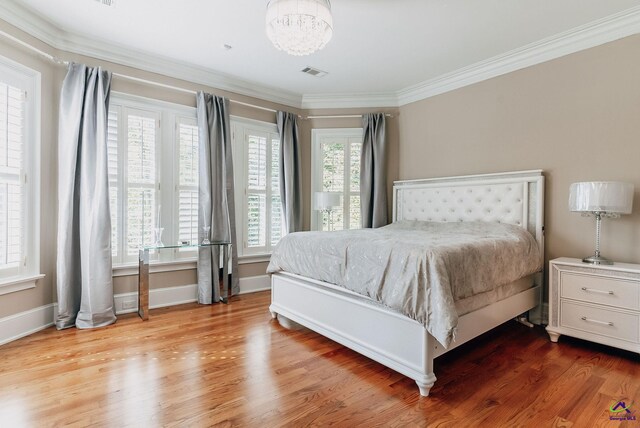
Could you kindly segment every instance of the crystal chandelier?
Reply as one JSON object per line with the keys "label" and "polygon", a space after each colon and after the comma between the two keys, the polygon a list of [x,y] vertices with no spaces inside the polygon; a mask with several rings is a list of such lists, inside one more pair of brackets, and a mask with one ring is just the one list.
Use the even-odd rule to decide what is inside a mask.
{"label": "crystal chandelier", "polygon": [[324,47],[332,37],[332,18],[329,0],[270,0],[267,6],[266,21],[266,32],[275,47],[292,55],[301,56],[310,54]]}

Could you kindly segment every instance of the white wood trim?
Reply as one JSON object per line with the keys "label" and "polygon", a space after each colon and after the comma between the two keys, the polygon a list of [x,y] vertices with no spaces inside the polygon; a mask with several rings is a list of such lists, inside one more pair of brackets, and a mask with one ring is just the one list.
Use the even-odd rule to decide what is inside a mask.
{"label": "white wood trim", "polygon": [[8,316],[0,319],[0,345],[10,342],[29,335],[53,325],[54,315],[55,311],[54,304],[50,304]]}
{"label": "white wood trim", "polygon": [[[190,284],[181,286],[158,288],[149,290],[149,308],[152,309],[195,302],[197,301],[197,284]],[[268,290],[272,287],[269,276],[265,274],[257,276],[240,278],[239,283],[240,290],[239,294],[244,294]],[[138,292],[128,292],[114,295],[116,314],[120,314],[137,312]],[[127,308],[125,303],[129,303],[136,306]]]}
{"label": "white wood trim", "polygon": [[304,94],[302,98],[302,107],[306,109],[327,108],[399,107],[522,69],[636,34],[640,32],[640,7],[634,7],[627,10],[549,37],[445,74],[401,89],[394,92],[367,94],[349,93],[327,94]]}
{"label": "white wood trim", "polygon": [[[5,317],[0,319],[0,345],[16,340],[47,328],[53,325],[57,314],[57,303],[53,303]],[[151,289],[149,297],[151,309],[189,303],[197,301],[197,284]],[[244,294],[268,290],[272,287],[269,276],[265,274],[251,277],[240,278],[240,294]],[[137,292],[123,293],[114,295],[116,315],[137,312]],[[135,303],[136,307],[125,309],[125,303]]]}
{"label": "white wood trim", "polygon": [[51,46],[59,50],[83,55],[106,61],[199,84],[297,108],[301,105],[301,95],[290,92],[282,89],[247,81],[207,68],[193,64],[179,61],[158,55],[154,55],[80,35],[71,34],[60,29],[28,8],[16,2],[1,2],[0,7],[0,18]]}
{"label": "white wood trim", "polygon": [[29,275],[17,278],[10,278],[1,282],[0,283],[0,295],[2,295],[33,288],[35,288],[38,280],[43,278],[46,276],[43,274],[36,275]]}
{"label": "white wood trim", "polygon": [[18,2],[2,2],[0,6],[0,18],[57,49],[68,52],[80,54],[115,63],[196,83],[293,107],[306,109],[327,108],[341,108],[398,107],[531,66],[620,39],[640,32],[640,6],[603,18],[442,75],[395,91],[372,93],[299,94],[229,76],[211,69],[148,54],[79,35],[73,35],[63,31]]}
{"label": "white wood trim", "polygon": [[421,100],[528,67],[542,63],[626,37],[640,32],[640,7],[637,6],[621,12],[546,38],[440,76],[405,88],[397,92],[398,104],[400,106]]}

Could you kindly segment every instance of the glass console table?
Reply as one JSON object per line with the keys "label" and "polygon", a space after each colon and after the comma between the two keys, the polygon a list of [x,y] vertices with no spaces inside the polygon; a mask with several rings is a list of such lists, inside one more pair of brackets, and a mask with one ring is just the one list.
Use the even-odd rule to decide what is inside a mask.
{"label": "glass console table", "polygon": [[[186,249],[190,248],[195,249],[203,247],[221,247],[221,264],[223,272],[222,283],[222,288],[220,291],[220,301],[224,303],[228,303],[229,291],[229,287],[228,268],[231,242],[213,241],[207,244],[176,245],[156,246],[147,246],[139,248],[138,303],[138,314],[142,320],[147,320],[149,311],[149,257],[150,251],[159,251],[167,249]],[[215,284],[212,286],[220,286],[220,284]]]}

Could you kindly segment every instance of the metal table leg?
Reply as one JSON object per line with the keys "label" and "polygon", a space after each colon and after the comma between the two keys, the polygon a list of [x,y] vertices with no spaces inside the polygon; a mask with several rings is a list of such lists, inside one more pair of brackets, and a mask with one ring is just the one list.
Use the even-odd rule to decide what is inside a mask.
{"label": "metal table leg", "polygon": [[149,306],[149,249],[140,249],[139,252],[138,299],[138,314],[143,321],[148,320]]}
{"label": "metal table leg", "polygon": [[222,245],[222,254],[223,272],[223,276],[222,280],[223,288],[222,292],[220,294],[220,301],[224,303],[228,303],[229,291],[228,269],[229,259],[229,252],[228,245]]}

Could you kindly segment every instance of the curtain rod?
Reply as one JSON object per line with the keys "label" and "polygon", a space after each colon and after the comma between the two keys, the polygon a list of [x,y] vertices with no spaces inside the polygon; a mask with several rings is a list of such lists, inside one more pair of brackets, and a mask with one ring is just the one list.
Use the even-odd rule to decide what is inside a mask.
{"label": "curtain rod", "polygon": [[[314,115],[308,116],[304,119],[326,119],[345,118],[361,118],[362,116],[363,115],[353,114],[346,114],[342,115]],[[388,113],[385,113],[385,117],[393,117],[393,115]]]}
{"label": "curtain rod", "polygon": [[[0,35],[12,41],[17,44],[30,50],[57,65],[63,65],[68,66],[70,62],[54,56],[4,31],[0,30]],[[112,75],[121,78],[145,84],[152,85],[185,93],[196,95],[197,91],[167,84],[136,77],[124,74],[113,72]],[[304,120],[313,119],[351,118],[358,118],[362,117],[361,115],[349,114],[343,115],[316,115],[305,117],[298,115],[298,117]],[[277,113],[277,110],[252,104],[230,99],[229,101],[236,104],[269,112]],[[386,117],[394,117],[390,114],[385,114]]]}

